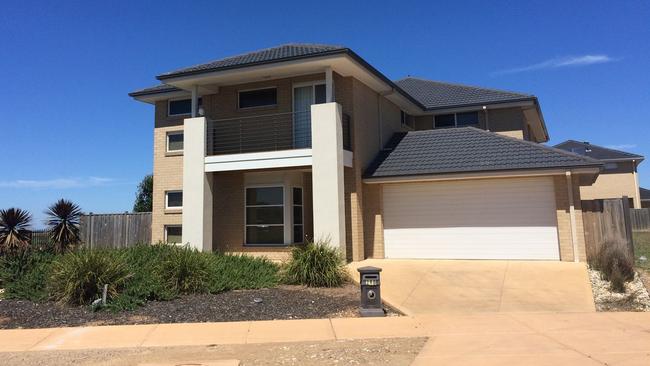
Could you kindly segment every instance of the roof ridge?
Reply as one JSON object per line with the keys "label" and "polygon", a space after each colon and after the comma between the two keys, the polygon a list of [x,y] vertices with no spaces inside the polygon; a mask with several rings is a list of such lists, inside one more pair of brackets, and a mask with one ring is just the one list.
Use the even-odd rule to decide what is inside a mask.
{"label": "roof ridge", "polygon": [[504,93],[516,94],[528,97],[535,97],[535,94],[530,94],[519,92],[509,90],[486,87],[471,85],[459,83],[451,82],[421,78],[422,77],[407,76],[407,77],[394,81],[396,83],[409,79],[412,79],[421,81],[430,82],[452,86],[471,88],[486,90]]}
{"label": "roof ridge", "polygon": [[600,145],[594,144],[590,142],[586,141],[579,141],[571,139],[565,141],[555,145],[553,146],[558,146],[569,142],[573,142],[578,143],[584,145],[588,144],[588,145],[597,147],[598,148],[610,151],[627,155],[631,157],[644,157],[641,155],[624,151],[610,148]]}
{"label": "roof ridge", "polygon": [[602,164],[600,160],[583,155],[550,146],[545,145],[522,139],[505,135],[490,131],[484,130],[470,126],[465,127],[461,127],[456,129],[464,128],[462,129],[472,129],[478,131],[482,133],[490,134],[496,137],[510,140],[515,141],[522,143],[528,144],[538,149],[548,151],[552,151],[566,155],[580,158],[589,162],[595,163]]}

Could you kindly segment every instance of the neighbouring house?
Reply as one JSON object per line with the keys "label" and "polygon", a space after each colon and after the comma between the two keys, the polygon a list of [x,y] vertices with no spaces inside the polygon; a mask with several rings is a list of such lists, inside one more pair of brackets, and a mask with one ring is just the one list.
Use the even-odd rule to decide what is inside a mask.
{"label": "neighbouring house", "polygon": [[650,208],[650,190],[645,188],[640,188],[640,192],[641,208]]}
{"label": "neighbouring house", "polygon": [[152,233],[153,241],[182,242],[198,249],[264,255],[276,260],[286,258],[290,245],[316,239],[327,239],[352,261],[373,258],[532,259],[575,261],[586,259],[581,210],[581,187],[593,184],[603,164],[597,160],[540,144],[550,140],[537,98],[532,95],[411,78],[392,81],[347,47],[307,44],[288,44],[209,62],[157,75],[162,84],[130,93],[134,99],[154,105],[154,189]]}
{"label": "neighbouring house", "polygon": [[620,198],[626,196],[630,199],[630,206],[636,208],[641,208],[642,204],[637,172],[638,165],[644,160],[644,157],[639,155],[595,145],[588,142],[584,142],[572,140],[568,140],[554,146],[557,148],[593,158],[602,162],[603,166],[600,174],[594,184],[589,186],[584,186],[580,187],[581,199],[586,200]]}

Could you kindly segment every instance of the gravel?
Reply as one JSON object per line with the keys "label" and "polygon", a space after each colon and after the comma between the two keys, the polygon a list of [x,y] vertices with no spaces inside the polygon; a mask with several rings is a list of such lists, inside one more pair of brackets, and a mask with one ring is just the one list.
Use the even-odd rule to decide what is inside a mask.
{"label": "gravel", "polygon": [[642,281],[638,273],[635,273],[635,278],[631,281],[625,284],[626,289],[625,293],[619,293],[613,292],[609,281],[603,280],[600,271],[589,268],[589,275],[591,282],[595,304],[598,311],[650,311],[650,297],[647,290]]}
{"label": "gravel", "polygon": [[[298,286],[284,286],[268,289],[231,291],[218,294],[200,294],[183,296],[170,301],[153,301],[132,311],[113,312],[109,310],[93,312],[89,307],[74,307],[64,306],[49,302],[41,303],[19,300],[0,300],[0,328],[39,328],[93,325],[142,324],[165,323],[214,322],[259,320],[358,317],[359,291],[356,285],[348,284],[340,288],[309,288]],[[399,315],[395,309],[387,307],[388,315]]]}

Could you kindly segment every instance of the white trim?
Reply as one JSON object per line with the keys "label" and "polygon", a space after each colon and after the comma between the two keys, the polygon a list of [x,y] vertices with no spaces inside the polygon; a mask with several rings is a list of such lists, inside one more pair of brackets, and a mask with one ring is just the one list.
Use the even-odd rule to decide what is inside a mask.
{"label": "white trim", "polygon": [[[280,247],[287,246],[286,242],[287,224],[287,214],[286,201],[287,197],[285,184],[271,183],[267,184],[254,184],[244,185],[244,241],[243,246],[248,247]],[[249,225],[247,222],[247,207],[283,207],[283,224],[265,224],[264,226],[283,226],[283,243],[259,243],[249,244],[247,241],[247,226],[262,226],[258,224],[253,224]],[[257,188],[282,188],[282,205],[275,204],[273,205],[247,205],[247,189],[255,189]]]}
{"label": "white trim", "polygon": [[[407,176],[378,178],[367,178],[362,181],[368,184],[390,183],[413,182],[439,181],[450,180],[480,179],[497,178],[545,176],[556,175],[564,175],[567,170],[552,169],[547,170],[536,170],[524,171],[520,170],[496,172],[484,172],[462,173],[439,174]],[[576,174],[595,174],[599,172],[599,168],[577,168],[570,171]]]}
{"label": "white trim", "polygon": [[210,156],[204,158],[206,172],[229,171],[240,170],[278,168],[287,167],[308,166],[312,166],[312,149],[295,149],[291,150],[287,150],[264,152],[233,154]]}
{"label": "white trim", "polygon": [[[168,131],[166,134],[166,153],[179,153],[184,151],[184,131],[182,130],[176,130],[172,131]],[[183,135],[183,149],[174,150],[170,150],[169,147],[169,136],[172,135],[180,135],[178,134]]]}
{"label": "white trim", "polygon": [[169,206],[169,197],[168,197],[170,193],[181,193],[181,201],[183,198],[182,196],[183,192],[182,190],[168,190],[164,192],[165,196],[165,210],[171,210],[182,211],[183,206]]}
{"label": "white trim", "polygon": [[[237,110],[252,110],[262,108],[268,108],[277,107],[278,105],[278,86],[269,86],[267,87],[266,87],[246,89],[237,90]],[[267,89],[275,89],[276,91],[276,103],[272,104],[256,106],[248,107],[241,107],[240,104],[240,94],[243,92],[248,92],[261,90],[265,90]]]}
{"label": "white trim", "polygon": [[[181,228],[181,235],[182,233],[182,225],[176,224],[173,224],[169,225],[164,225],[163,230],[164,228],[164,242],[167,243],[168,243],[168,234],[167,232],[168,228],[172,227],[176,228],[175,227]],[[177,244],[183,244],[181,238],[181,242],[179,243],[174,243]],[[182,238],[182,234],[181,237]]]}
{"label": "white trim", "polygon": [[441,109],[432,110],[424,113],[420,113],[419,116],[426,115],[460,113],[474,111],[479,111],[486,107],[486,109],[500,109],[518,107],[528,107],[536,105],[533,101],[521,101],[519,102],[498,103],[479,105],[467,106],[463,107],[463,106]]}

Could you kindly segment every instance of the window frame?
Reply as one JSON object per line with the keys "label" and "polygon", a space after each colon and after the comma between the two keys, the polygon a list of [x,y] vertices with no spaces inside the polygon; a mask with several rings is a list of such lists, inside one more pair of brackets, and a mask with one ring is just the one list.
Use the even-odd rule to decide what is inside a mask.
{"label": "window frame", "polygon": [[[304,244],[305,240],[305,212],[304,208],[305,200],[304,202],[305,197],[304,190],[302,186],[292,186],[290,187],[291,191],[291,228],[292,244]],[[296,225],[295,221],[295,217],[294,212],[295,207],[301,207],[301,223]],[[293,189],[300,189],[301,199],[300,204],[295,204],[293,193]],[[295,226],[302,226],[302,235],[299,242],[297,241],[294,235],[295,233]]]}
{"label": "window frame", "polygon": [[179,206],[169,206],[169,194],[172,193],[180,193],[181,195],[181,202],[183,199],[183,191],[181,190],[168,190],[166,191],[165,192],[165,210],[172,211],[182,211],[183,207],[183,205]]}
{"label": "window frame", "polygon": [[[171,98],[167,100],[167,117],[187,116],[191,115],[191,102],[192,98],[183,97],[179,97],[177,98]],[[186,113],[184,113],[172,114],[170,109],[171,103],[171,102],[176,101],[182,101],[184,100],[189,100],[190,102],[190,111]],[[199,96],[198,100],[198,104],[197,108],[202,106],[202,97]]]}
{"label": "window frame", "polygon": [[[269,108],[277,108],[278,104],[278,86],[269,86],[267,87],[245,89],[237,90],[237,110],[251,110]],[[250,92],[255,91],[266,90],[269,89],[276,89],[276,98],[275,104],[262,105],[258,106],[245,107],[241,107],[241,93]]]}
{"label": "window frame", "polygon": [[[182,130],[176,130],[174,131],[168,131],[166,134],[166,153],[173,153],[171,154],[178,153],[183,153],[184,151],[184,131]],[[174,150],[170,150],[169,145],[169,139],[170,135],[183,135],[183,147],[182,149]]]}
{"label": "window frame", "polygon": [[[284,247],[288,246],[285,241],[285,225],[287,225],[286,218],[286,208],[287,186],[283,184],[253,184],[244,186],[244,229],[243,227],[244,235],[244,240],[243,247]],[[247,219],[247,207],[282,207],[283,219],[283,224],[268,224],[264,226],[280,226],[283,230],[283,243],[248,243],[248,239],[247,228],[250,226],[262,226],[259,224],[248,224]],[[248,189],[257,189],[259,188],[282,188],[282,205],[248,205],[247,200],[247,193]]]}
{"label": "window frame", "polygon": [[[435,114],[432,116],[433,122],[432,120],[433,127],[434,129],[449,128],[458,128],[458,114],[464,114],[475,113],[477,117],[477,121],[476,124],[466,125],[460,126],[463,127],[469,127],[476,126],[478,129],[480,125],[480,121],[479,110],[474,110],[476,111],[471,111],[457,112],[445,113]],[[436,126],[436,117],[439,116],[443,116],[446,115],[453,115],[454,117],[454,125],[452,126],[444,126],[440,127]]]}
{"label": "window frame", "polygon": [[[164,242],[168,244],[170,244],[182,245],[182,224],[172,224],[170,225],[164,225]],[[176,242],[172,243],[169,242],[168,239],[168,229],[170,228],[180,228],[181,230],[181,241],[177,243]]]}

